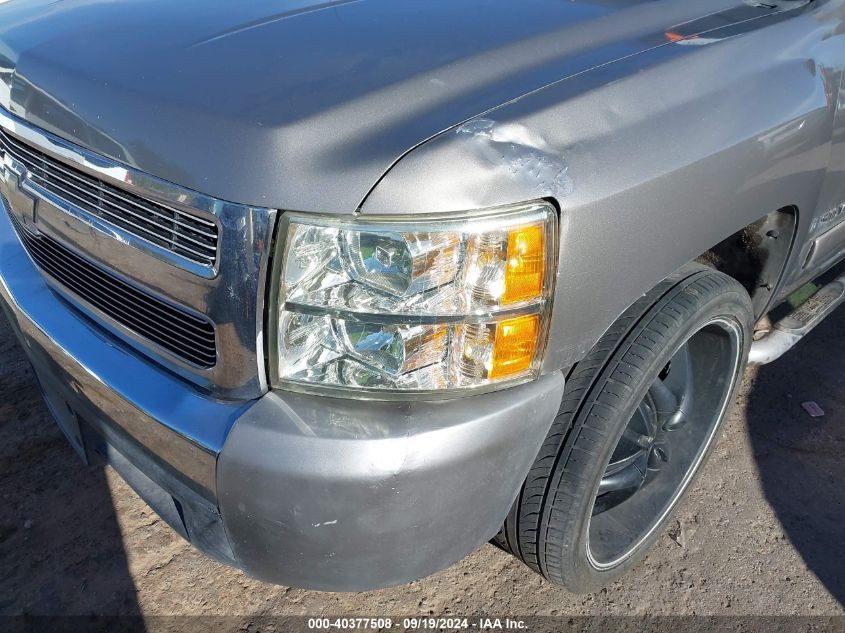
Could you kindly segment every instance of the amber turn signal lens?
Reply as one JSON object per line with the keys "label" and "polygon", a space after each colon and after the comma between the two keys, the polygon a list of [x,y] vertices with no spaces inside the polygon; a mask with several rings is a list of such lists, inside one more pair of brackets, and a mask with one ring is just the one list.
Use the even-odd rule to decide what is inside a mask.
{"label": "amber turn signal lens", "polygon": [[507,260],[505,270],[505,286],[502,302],[506,305],[539,298],[542,294],[543,289],[545,266],[545,253],[544,236],[545,230],[543,225],[531,225],[508,231],[508,241]]}
{"label": "amber turn signal lens", "polygon": [[492,359],[492,366],[489,373],[490,379],[512,376],[523,373],[530,369],[535,355],[539,334],[539,315],[528,315],[502,321],[497,324]]}

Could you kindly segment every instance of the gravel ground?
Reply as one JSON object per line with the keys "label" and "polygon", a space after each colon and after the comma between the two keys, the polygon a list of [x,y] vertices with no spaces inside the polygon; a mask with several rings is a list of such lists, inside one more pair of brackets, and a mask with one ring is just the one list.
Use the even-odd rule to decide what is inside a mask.
{"label": "gravel ground", "polygon": [[[409,615],[413,614],[578,615],[646,614],[651,615],[845,615],[845,361],[845,311],[839,311],[780,362],[747,374],[741,396],[727,423],[716,451],[668,530],[643,563],[607,589],[593,595],[573,595],[545,581],[511,557],[489,545],[434,576],[401,587],[358,594],[332,594],[268,585],[204,558],[169,529],[111,469],[84,467],[49,417],[27,363],[4,318],[0,322],[0,615],[31,614],[240,615],[245,621],[267,615]],[[825,417],[811,418],[800,405],[812,399],[825,410]]]}

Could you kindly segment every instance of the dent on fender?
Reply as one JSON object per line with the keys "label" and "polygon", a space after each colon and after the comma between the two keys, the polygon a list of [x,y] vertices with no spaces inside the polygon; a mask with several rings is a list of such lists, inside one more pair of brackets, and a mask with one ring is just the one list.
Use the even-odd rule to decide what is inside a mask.
{"label": "dent on fender", "polygon": [[573,193],[574,183],[568,173],[568,166],[564,156],[553,151],[543,137],[519,123],[501,123],[488,119],[478,119],[463,124],[456,129],[456,133],[467,146],[482,168],[486,167],[489,178],[506,178],[517,181],[519,189],[532,192],[534,197],[552,197],[560,199]]}
{"label": "dent on fender", "polygon": [[[571,175],[568,151],[565,145],[557,147],[536,128],[517,121],[476,118],[457,126],[437,139],[432,146],[427,146],[414,159],[424,158],[414,173],[398,177],[395,171],[378,184],[362,205],[361,212],[375,214],[396,212],[397,201],[403,212],[410,213],[441,211],[460,211],[496,206],[533,199],[553,199],[559,202],[575,193],[575,181]],[[407,195],[408,175],[412,182],[413,197]],[[427,181],[437,181],[438,187],[422,186]],[[451,176],[444,177],[443,165],[453,165],[444,172]]]}

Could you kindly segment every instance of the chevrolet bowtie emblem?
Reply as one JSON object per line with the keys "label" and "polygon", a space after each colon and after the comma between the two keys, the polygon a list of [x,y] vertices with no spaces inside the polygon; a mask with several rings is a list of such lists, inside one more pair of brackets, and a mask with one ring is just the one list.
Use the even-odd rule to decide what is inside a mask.
{"label": "chevrolet bowtie emblem", "polygon": [[0,166],[0,192],[5,198],[10,207],[11,213],[33,232],[37,230],[35,226],[36,220],[37,199],[22,189],[19,176],[5,165]]}

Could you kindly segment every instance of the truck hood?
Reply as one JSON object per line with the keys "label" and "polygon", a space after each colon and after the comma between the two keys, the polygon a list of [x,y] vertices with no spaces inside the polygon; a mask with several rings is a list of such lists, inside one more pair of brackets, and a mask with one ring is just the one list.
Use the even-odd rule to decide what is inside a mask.
{"label": "truck hood", "polygon": [[258,206],[339,213],[354,212],[376,182],[404,153],[437,134],[497,106],[565,78],[663,44],[679,36],[671,29],[743,5],[742,0],[407,0],[260,0],[210,3],[201,0],[12,0],[0,4],[0,106],[32,123],[80,145],[151,174],[222,199]]}

